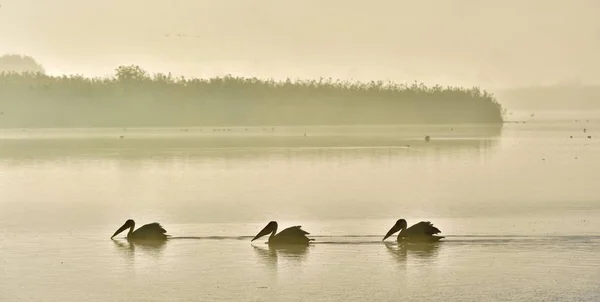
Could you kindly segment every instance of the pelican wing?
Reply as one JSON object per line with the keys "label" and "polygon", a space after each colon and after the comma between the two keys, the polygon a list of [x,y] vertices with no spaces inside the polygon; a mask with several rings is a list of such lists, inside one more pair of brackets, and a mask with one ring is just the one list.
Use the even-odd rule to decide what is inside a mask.
{"label": "pelican wing", "polygon": [[431,222],[427,221],[422,221],[408,228],[403,232],[400,233],[404,236],[432,236],[441,232],[439,229],[434,226]]}
{"label": "pelican wing", "polygon": [[283,230],[274,236],[275,237],[271,240],[273,243],[288,244],[308,244],[308,242],[315,239],[309,239],[306,235],[311,234],[301,229],[301,226],[293,226]]}
{"label": "pelican wing", "polygon": [[168,236],[164,234],[167,232],[160,224],[155,222],[156,223],[152,223],[144,225],[138,229],[134,231],[134,235],[136,239],[163,239],[167,237]]}
{"label": "pelican wing", "polygon": [[277,236],[288,237],[306,237],[306,235],[311,234],[301,229],[301,226],[293,226],[285,229],[278,233]]}

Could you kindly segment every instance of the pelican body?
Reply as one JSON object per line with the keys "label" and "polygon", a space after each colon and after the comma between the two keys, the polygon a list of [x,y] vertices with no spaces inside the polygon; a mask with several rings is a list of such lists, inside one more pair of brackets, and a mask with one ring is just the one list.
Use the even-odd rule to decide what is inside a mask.
{"label": "pelican body", "polygon": [[412,226],[407,228],[407,223],[405,219],[399,219],[391,229],[386,234],[382,241],[386,239],[395,233],[400,231],[397,237],[397,242],[436,242],[445,237],[443,236],[434,236],[442,232],[429,221],[422,221]]}
{"label": "pelican body", "polygon": [[160,224],[156,222],[144,225],[136,230],[134,232],[135,224],[133,219],[128,219],[111,237],[111,239],[120,233],[129,228],[127,236],[128,241],[162,241],[166,240],[169,235],[165,235],[166,231]]}
{"label": "pelican body", "polygon": [[279,245],[309,245],[310,241],[314,240],[307,237],[309,233],[301,229],[301,226],[294,226],[284,229],[280,233],[276,234],[278,226],[277,222],[272,221],[267,224],[267,226],[260,231],[251,241],[255,240],[270,233],[268,243],[270,246]]}

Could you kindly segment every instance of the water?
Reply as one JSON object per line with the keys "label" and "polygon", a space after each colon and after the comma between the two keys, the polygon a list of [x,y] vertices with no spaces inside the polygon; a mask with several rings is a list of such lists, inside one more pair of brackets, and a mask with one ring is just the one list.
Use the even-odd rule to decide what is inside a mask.
{"label": "water", "polygon": [[[596,301],[600,299],[600,195],[600,121],[556,121],[505,125],[501,128],[466,125],[444,125],[433,127],[303,127],[151,129],[21,129],[0,131],[0,301],[32,301],[318,301]],[[433,222],[447,237],[444,243],[427,248],[398,246],[391,237],[386,244],[380,240],[399,217],[412,224],[425,219]],[[262,239],[251,244],[250,239],[271,220],[279,221],[280,228],[299,224],[317,240],[313,246],[298,250],[270,250]],[[174,238],[161,246],[130,245],[122,236],[113,241],[108,237],[130,217],[139,225],[159,221]],[[430,143],[423,140],[425,135],[431,135]]]}

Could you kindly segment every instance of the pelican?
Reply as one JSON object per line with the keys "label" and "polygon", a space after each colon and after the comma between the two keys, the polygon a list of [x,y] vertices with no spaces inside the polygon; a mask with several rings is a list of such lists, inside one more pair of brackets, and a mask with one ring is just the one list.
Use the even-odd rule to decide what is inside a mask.
{"label": "pelican", "polygon": [[386,234],[382,241],[386,239],[395,233],[400,231],[397,238],[397,241],[405,241],[436,242],[445,237],[443,236],[436,236],[434,235],[442,232],[431,223],[432,222],[426,221],[422,221],[408,228],[407,227],[407,223],[405,219],[399,219],[391,229]]}
{"label": "pelican", "polygon": [[128,219],[111,237],[111,239],[128,228],[129,230],[127,237],[128,241],[162,241],[166,240],[169,235],[165,235],[166,231],[160,224],[156,222],[144,225],[136,230],[134,232],[135,224],[133,219]]}
{"label": "pelican", "polygon": [[277,222],[271,220],[251,241],[255,240],[270,233],[270,236],[268,242],[269,245],[308,245],[310,241],[314,240],[307,237],[309,233],[301,229],[301,226],[294,226],[284,229],[280,233],[276,234],[278,226]]}

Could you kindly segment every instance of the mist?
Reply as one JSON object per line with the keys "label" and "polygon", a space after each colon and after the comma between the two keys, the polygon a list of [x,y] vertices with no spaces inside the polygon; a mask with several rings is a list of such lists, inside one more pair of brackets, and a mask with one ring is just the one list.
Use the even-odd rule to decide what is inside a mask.
{"label": "mist", "polygon": [[600,0],[456,1],[226,0],[1,0],[0,5],[0,301],[124,301],[445,301],[600,301],[600,189],[600,72]]}
{"label": "mist", "polygon": [[20,53],[33,56],[44,66],[49,74],[83,74],[87,76],[103,76],[113,73],[115,66],[123,64],[137,64],[153,72],[171,72],[176,75],[208,77],[226,74],[275,78],[313,78],[326,77],[360,80],[389,80],[397,82],[418,81],[433,84],[471,86],[478,85],[489,90],[534,85],[550,85],[567,81],[585,84],[600,84],[599,68],[600,22],[596,16],[600,6],[597,1],[482,1],[466,0],[449,2],[437,1],[295,1],[148,1],[132,0],[124,2],[114,0],[94,1],[58,0],[4,0],[0,9],[0,53]]}

